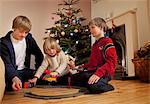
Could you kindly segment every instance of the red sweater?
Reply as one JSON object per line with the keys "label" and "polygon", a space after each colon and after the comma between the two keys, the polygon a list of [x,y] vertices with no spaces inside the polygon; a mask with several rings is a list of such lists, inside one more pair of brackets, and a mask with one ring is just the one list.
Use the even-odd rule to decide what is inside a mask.
{"label": "red sweater", "polygon": [[113,77],[115,71],[115,67],[117,63],[117,58],[115,46],[113,44],[112,40],[110,38],[104,37],[102,38],[101,38],[94,43],[91,50],[91,54],[87,65],[86,63],[83,67],[88,69],[89,70],[96,70],[95,72],[95,76],[96,75],[100,77],[111,75]]}

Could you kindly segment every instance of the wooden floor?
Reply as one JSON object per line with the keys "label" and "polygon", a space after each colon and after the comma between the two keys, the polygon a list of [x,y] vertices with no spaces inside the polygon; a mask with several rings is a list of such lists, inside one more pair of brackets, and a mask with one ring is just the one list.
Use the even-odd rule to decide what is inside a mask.
{"label": "wooden floor", "polygon": [[[118,80],[114,80],[110,82],[113,86],[114,84],[115,89],[116,90],[100,94],[83,95],[76,97],[60,99],[49,100],[45,100],[32,98],[25,97],[23,96],[23,92],[27,90],[38,91],[36,88],[24,89],[18,92],[10,92],[5,93],[5,95],[3,99],[2,104],[150,104],[150,84],[146,83],[141,83],[140,81],[132,80],[123,80],[125,81]],[[66,92],[61,89],[63,88],[57,88],[56,90],[52,89],[44,90],[48,93],[55,94],[60,94],[57,92],[61,92],[62,91],[63,93]],[[68,90],[68,92],[74,91],[76,90]]]}

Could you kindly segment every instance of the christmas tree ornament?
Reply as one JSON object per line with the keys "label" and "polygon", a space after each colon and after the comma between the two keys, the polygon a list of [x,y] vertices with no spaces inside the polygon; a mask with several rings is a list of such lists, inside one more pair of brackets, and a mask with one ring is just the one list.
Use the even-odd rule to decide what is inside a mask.
{"label": "christmas tree ornament", "polygon": [[51,17],[52,20],[54,20],[54,17]]}
{"label": "christmas tree ornament", "polygon": [[65,25],[64,26],[64,27],[68,27],[68,24],[67,24]]}
{"label": "christmas tree ornament", "polygon": [[56,42],[59,43],[59,40],[57,38]]}
{"label": "christmas tree ornament", "polygon": [[55,37],[55,34],[49,34],[50,37]]}
{"label": "christmas tree ornament", "polygon": [[75,29],[74,32],[77,33],[78,31],[78,29]]}
{"label": "christmas tree ornament", "polygon": [[76,20],[74,20],[71,22],[75,24],[76,22]]}
{"label": "christmas tree ornament", "polygon": [[78,42],[80,41],[76,41],[76,44],[80,43]]}
{"label": "christmas tree ornament", "polygon": [[61,27],[61,24],[57,23],[59,24],[56,24],[56,26]]}
{"label": "christmas tree ornament", "polygon": [[79,30],[78,28],[78,32],[81,32],[80,28]]}
{"label": "christmas tree ornament", "polygon": [[63,32],[62,30],[61,35],[64,36],[65,34],[64,30]]}
{"label": "christmas tree ornament", "polygon": [[70,36],[73,36],[75,34],[71,33],[70,32]]}
{"label": "christmas tree ornament", "polygon": [[46,32],[50,33],[52,31],[49,30]]}
{"label": "christmas tree ornament", "polygon": [[87,32],[90,30],[86,29],[84,30]]}

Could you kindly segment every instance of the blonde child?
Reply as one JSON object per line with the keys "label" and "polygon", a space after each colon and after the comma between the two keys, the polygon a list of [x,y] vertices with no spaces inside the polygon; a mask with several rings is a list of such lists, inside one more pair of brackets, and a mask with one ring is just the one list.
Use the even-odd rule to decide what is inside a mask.
{"label": "blonde child", "polygon": [[0,38],[0,43],[1,49],[0,47],[1,52],[0,52],[2,60],[4,61],[5,67],[5,72],[6,90],[19,90],[22,88],[22,84],[32,78],[33,78],[34,74],[34,70],[30,69],[30,59],[31,55],[35,56],[35,66],[36,70],[41,64],[43,59],[43,55],[35,40],[30,32],[32,26],[31,22],[28,17],[19,15],[21,16],[19,16],[15,17],[12,24],[12,30],[7,33],[4,37]]}
{"label": "blonde child", "polygon": [[50,75],[51,76],[55,77],[58,76],[58,77],[61,76],[62,76],[68,73],[68,71],[69,71],[67,67],[68,63],[68,59],[64,52],[61,49],[59,45],[54,38],[46,38],[44,43],[43,46],[44,52],[46,55],[41,65],[38,69],[36,73],[35,74],[33,79],[29,80],[29,82],[34,83],[36,83],[38,78],[40,78],[42,74],[43,74],[46,69],[47,69],[51,72]]}

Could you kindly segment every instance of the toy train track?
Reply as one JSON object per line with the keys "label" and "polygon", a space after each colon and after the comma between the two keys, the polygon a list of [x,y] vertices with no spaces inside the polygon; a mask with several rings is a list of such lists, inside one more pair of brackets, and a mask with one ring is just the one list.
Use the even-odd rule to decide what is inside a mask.
{"label": "toy train track", "polygon": [[[32,92],[25,92],[24,95],[26,97],[34,98],[39,99],[43,99],[47,100],[52,99],[60,99],[64,98],[75,97],[85,94],[87,91],[87,89],[83,87],[71,86],[71,88],[78,89],[79,89],[78,92],[77,92],[70,94],[55,95],[53,96],[54,95],[49,96],[37,94]],[[56,85],[58,86],[46,85],[37,85],[34,87],[39,88],[44,88],[42,89],[47,88],[68,88],[68,86],[64,86]]]}

